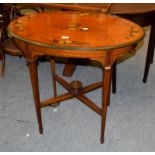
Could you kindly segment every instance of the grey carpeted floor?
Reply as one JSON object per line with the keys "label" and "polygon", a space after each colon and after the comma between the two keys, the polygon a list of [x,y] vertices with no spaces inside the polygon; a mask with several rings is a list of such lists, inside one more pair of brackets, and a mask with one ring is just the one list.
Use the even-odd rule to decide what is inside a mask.
{"label": "grey carpeted floor", "polygon": [[[56,108],[47,107],[42,110],[44,134],[40,135],[38,131],[37,121],[34,106],[28,69],[24,60],[16,57],[7,56],[7,60],[5,78],[0,80],[0,151],[155,151],[155,64],[151,65],[147,84],[142,84],[142,79],[144,68],[149,31],[148,29],[147,31],[144,45],[139,49],[135,55],[123,62],[118,64],[117,77],[117,94],[111,94],[111,104],[108,110],[105,134],[105,142],[102,146],[99,141],[100,137],[100,117],[94,112],[76,99],[69,100],[62,103],[60,107]],[[78,66],[72,78],[64,78],[69,81],[76,79],[82,80],[85,84],[85,85],[95,81],[101,80],[102,76],[101,69],[97,67],[83,66]],[[47,98],[52,96],[52,86],[50,69],[50,65],[47,63],[41,63],[39,66],[39,72],[41,99]],[[100,105],[101,99],[101,89],[99,89],[87,94],[93,101]],[[63,68],[63,64],[57,64],[57,69],[58,73],[62,74]],[[65,91],[59,84],[58,87],[58,92],[59,94]]]}

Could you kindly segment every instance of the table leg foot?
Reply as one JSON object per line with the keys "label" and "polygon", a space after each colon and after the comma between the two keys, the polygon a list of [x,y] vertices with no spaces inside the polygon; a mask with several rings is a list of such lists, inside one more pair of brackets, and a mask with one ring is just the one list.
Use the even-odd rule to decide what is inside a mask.
{"label": "table leg foot", "polygon": [[40,134],[43,134],[43,128],[41,129],[39,129]]}
{"label": "table leg foot", "polygon": [[104,139],[102,138],[100,138],[100,143],[103,144],[104,143]]}
{"label": "table leg foot", "polygon": [[60,106],[60,102],[53,104],[50,105],[50,107],[54,108]]}

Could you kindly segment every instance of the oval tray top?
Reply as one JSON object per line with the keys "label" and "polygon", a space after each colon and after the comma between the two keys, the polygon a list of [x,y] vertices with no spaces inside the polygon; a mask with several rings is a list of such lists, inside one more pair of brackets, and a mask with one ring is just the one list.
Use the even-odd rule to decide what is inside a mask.
{"label": "oval tray top", "polygon": [[24,41],[31,44],[38,45],[50,48],[60,49],[75,50],[103,50],[108,49],[119,48],[132,45],[141,40],[144,36],[144,32],[142,28],[136,24],[132,22],[125,19],[120,18],[116,16],[107,15],[102,13],[95,13],[64,11],[53,11],[51,12],[37,13],[25,16],[18,18],[9,24],[8,31],[11,36]]}

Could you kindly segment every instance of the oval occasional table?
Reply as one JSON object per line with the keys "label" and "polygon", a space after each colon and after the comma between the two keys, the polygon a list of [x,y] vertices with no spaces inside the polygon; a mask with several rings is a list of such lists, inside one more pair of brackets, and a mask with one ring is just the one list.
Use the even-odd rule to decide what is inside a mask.
{"label": "oval occasional table", "polygon": [[[30,15],[19,18],[10,23],[8,27],[8,31],[10,35],[14,40],[17,45],[23,52],[24,57],[28,63],[32,86],[34,98],[35,105],[39,127],[40,133],[43,133],[42,121],[41,112],[41,108],[59,102],[75,97],[81,101],[101,116],[101,136],[100,140],[103,144],[107,109],[110,101],[110,91],[112,67],[113,63],[119,58],[131,52],[135,48],[137,43],[143,38],[144,32],[141,27],[136,24],[124,19],[114,16],[106,15],[101,13],[71,12],[55,11],[53,12],[48,12]],[[72,81],[70,84],[57,74],[55,70],[55,57],[78,58],[84,59],[84,58],[100,62],[102,66],[103,72],[103,80],[89,85],[85,86],[79,81]],[[43,56],[48,56],[50,59],[52,74],[54,97],[40,102],[39,83],[38,78],[37,63],[37,59]],[[102,96],[101,107],[97,106],[95,103],[85,96],[85,92],[86,93],[100,87],[102,88]],[[68,92],[64,94],[57,96],[56,91],[56,81],[60,83],[62,86],[68,90]]]}

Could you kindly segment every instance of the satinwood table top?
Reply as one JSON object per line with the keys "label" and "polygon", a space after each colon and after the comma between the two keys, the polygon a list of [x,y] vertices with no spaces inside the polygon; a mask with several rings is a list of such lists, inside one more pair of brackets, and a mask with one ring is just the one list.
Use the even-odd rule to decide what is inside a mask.
{"label": "satinwood table top", "polygon": [[134,44],[143,38],[144,32],[141,27],[134,23],[125,19],[120,18],[116,16],[107,15],[102,13],[73,12],[69,11],[54,11],[52,12],[38,13],[18,18],[11,23],[8,28],[9,34],[14,37],[18,39],[22,40],[31,44],[38,45],[51,48],[73,50],[103,50],[108,49],[119,48]]}

